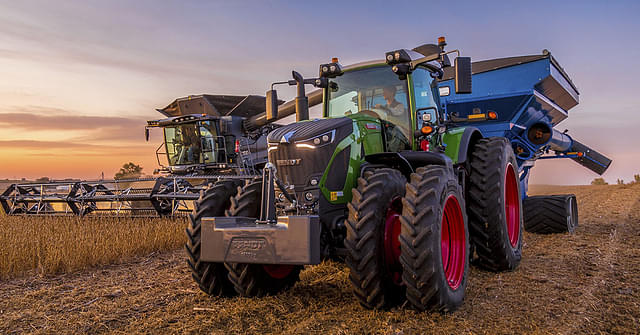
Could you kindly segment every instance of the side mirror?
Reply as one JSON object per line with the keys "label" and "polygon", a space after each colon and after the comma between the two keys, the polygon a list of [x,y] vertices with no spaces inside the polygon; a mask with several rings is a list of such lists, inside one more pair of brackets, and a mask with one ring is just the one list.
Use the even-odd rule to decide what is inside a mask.
{"label": "side mirror", "polygon": [[278,116],[278,102],[277,91],[275,90],[270,90],[266,92],[266,116],[267,122],[270,122],[276,120]]}
{"label": "side mirror", "polygon": [[457,57],[454,62],[455,64],[455,72],[454,77],[456,94],[465,94],[472,93],[472,78],[471,57]]}
{"label": "side mirror", "polygon": [[149,128],[145,128],[145,140],[148,141],[149,141],[150,131],[149,133]]}

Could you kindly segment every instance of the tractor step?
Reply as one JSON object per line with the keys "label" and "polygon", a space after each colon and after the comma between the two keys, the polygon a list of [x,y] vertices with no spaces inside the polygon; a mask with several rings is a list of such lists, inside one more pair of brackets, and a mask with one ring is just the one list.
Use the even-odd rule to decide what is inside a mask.
{"label": "tractor step", "polygon": [[210,262],[273,264],[311,265],[320,263],[320,227],[319,216],[288,216],[278,217],[276,224],[258,224],[255,219],[244,217],[224,217],[202,218],[201,261]]}

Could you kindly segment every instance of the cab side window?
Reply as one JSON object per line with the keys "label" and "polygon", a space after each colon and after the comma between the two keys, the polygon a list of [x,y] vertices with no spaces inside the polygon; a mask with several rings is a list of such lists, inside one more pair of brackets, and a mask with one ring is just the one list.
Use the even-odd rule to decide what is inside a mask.
{"label": "cab side window", "polygon": [[[429,107],[438,108],[438,95],[433,93],[437,91],[437,82],[431,75],[430,71],[424,68],[418,67],[412,74],[416,105],[416,110]],[[420,129],[423,125],[424,122],[431,122],[435,124],[437,116],[435,109],[425,109],[417,112],[417,125],[416,129]]]}

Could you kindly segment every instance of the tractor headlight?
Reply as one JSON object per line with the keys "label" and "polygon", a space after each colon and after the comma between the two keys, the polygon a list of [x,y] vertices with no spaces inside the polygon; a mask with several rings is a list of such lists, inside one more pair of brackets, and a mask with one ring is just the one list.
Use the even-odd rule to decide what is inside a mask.
{"label": "tractor headlight", "polygon": [[336,61],[338,60],[334,58],[335,62],[320,65],[319,77],[326,78],[331,78],[339,76],[343,74],[343,70],[341,65]]}
{"label": "tractor headlight", "polygon": [[311,138],[295,142],[297,148],[301,148],[314,149],[328,144],[334,141],[336,129],[330,131],[316,136]]}
{"label": "tractor headlight", "polygon": [[389,65],[393,65],[401,63],[406,63],[411,62],[411,58],[407,51],[403,49],[393,51],[385,53],[385,57],[386,63]]}

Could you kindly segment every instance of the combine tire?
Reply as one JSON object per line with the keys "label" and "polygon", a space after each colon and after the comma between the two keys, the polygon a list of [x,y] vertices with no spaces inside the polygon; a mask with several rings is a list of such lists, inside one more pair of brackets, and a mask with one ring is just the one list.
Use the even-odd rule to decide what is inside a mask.
{"label": "combine tire", "polygon": [[406,194],[403,201],[402,228],[400,237],[401,247],[402,278],[406,288],[406,298],[416,310],[435,310],[443,312],[453,311],[460,306],[464,298],[469,266],[469,236],[462,189],[452,171],[448,171],[446,167],[432,165],[419,168],[411,176],[411,180],[406,186]]}
{"label": "combine tire", "polygon": [[357,180],[357,187],[353,191],[352,201],[348,204],[349,214],[346,221],[347,235],[345,241],[345,245],[348,251],[346,262],[350,270],[350,278],[355,296],[365,308],[381,308],[389,306],[401,299],[403,295],[402,278],[402,267],[399,261],[400,251],[399,236],[401,227],[400,218],[402,211],[402,198],[405,192],[406,179],[398,170],[383,168],[372,171],[367,171]]}
{"label": "combine tire", "polygon": [[[261,296],[275,294],[292,286],[299,280],[299,275],[303,266],[287,265],[250,264],[242,263],[225,263],[225,266],[228,271],[228,277],[238,295],[248,297]],[[260,215],[261,192],[262,184],[261,179],[254,179],[238,190],[237,195],[231,199],[232,204],[226,216],[240,216],[256,218]]]}
{"label": "combine tire", "polygon": [[575,195],[571,194],[569,195],[532,196],[525,199],[524,204],[524,220],[525,230],[529,232],[542,234],[561,233],[573,233],[578,224],[578,209]]}
{"label": "combine tire", "polygon": [[474,147],[469,160],[469,177],[467,185],[467,212],[469,220],[469,229],[477,257],[477,264],[484,268],[492,271],[513,270],[519,265],[521,259],[522,241],[522,204],[518,176],[518,166],[508,139],[499,137],[480,139]]}
{"label": "combine tire", "polygon": [[238,183],[232,180],[227,180],[218,182],[201,192],[200,197],[195,203],[194,211],[189,216],[190,222],[189,226],[186,230],[186,234],[188,239],[185,248],[188,256],[187,263],[191,270],[193,278],[199,286],[201,290],[208,294],[213,296],[232,295],[234,290],[227,278],[227,271],[222,263],[217,263],[200,261],[201,221],[202,217],[224,216],[224,212],[231,204],[230,198],[235,194]]}

